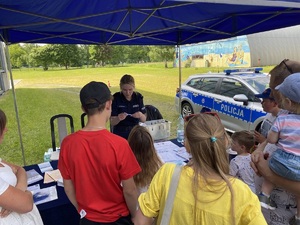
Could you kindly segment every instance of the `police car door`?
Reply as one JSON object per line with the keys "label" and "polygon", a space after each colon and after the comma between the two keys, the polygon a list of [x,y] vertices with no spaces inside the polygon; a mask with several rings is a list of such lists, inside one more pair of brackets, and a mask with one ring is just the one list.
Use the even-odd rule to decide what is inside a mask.
{"label": "police car door", "polygon": [[214,100],[214,110],[218,113],[221,120],[225,127],[231,132],[239,130],[249,129],[249,123],[251,120],[251,111],[253,104],[250,100],[246,106],[243,102],[238,102],[233,99],[234,96],[238,94],[245,94],[246,96],[253,95],[252,91],[238,80],[237,79],[228,77],[229,78],[223,78],[218,90],[218,96]]}
{"label": "police car door", "polygon": [[192,79],[185,85],[187,86],[185,90],[183,90],[183,96],[184,100],[188,101],[192,106],[193,110],[194,113],[198,113],[203,110],[204,107],[207,110],[213,110],[213,105],[215,96],[217,96],[216,94],[218,83],[220,78],[218,77],[196,77]]}

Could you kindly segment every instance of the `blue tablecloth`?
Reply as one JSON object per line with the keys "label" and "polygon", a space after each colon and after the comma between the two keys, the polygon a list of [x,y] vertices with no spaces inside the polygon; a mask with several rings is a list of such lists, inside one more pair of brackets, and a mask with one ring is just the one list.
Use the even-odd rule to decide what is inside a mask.
{"label": "blue tablecloth", "polygon": [[[40,188],[44,188],[49,187],[55,185],[57,190],[58,198],[59,199],[55,200],[37,205],[37,209],[38,208],[43,221],[45,225],[79,225],[79,215],[76,210],[67,197],[64,191],[64,187],[57,186],[55,182],[46,184],[43,183],[43,180],[42,180],[34,184],[40,184]],[[31,169],[34,169],[43,176],[38,166],[39,165],[31,165],[23,167],[27,171]],[[51,164],[53,169],[57,169],[57,165],[58,161],[52,161]]]}
{"label": "blue tablecloth", "polygon": [[171,139],[169,140],[180,147],[183,147],[184,145],[177,141],[176,137],[175,139]]}

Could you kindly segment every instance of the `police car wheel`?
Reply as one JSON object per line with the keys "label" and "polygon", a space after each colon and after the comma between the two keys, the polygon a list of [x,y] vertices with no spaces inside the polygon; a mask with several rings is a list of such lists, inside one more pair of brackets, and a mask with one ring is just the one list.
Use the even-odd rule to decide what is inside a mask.
{"label": "police car wheel", "polygon": [[182,107],[181,113],[183,117],[187,116],[191,114],[195,114],[194,113],[192,106],[188,103],[184,103],[183,102]]}

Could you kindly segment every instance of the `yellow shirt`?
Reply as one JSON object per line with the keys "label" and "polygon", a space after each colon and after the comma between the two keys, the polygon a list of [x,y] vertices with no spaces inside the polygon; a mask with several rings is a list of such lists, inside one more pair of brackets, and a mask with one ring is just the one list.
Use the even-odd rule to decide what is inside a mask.
{"label": "yellow shirt", "polygon": [[[219,182],[218,188],[209,184],[202,189],[199,189],[198,196],[199,200],[197,203],[196,221],[194,224],[194,219],[195,201],[192,192],[193,170],[189,167],[183,167],[173,205],[173,209],[170,220],[170,225],[191,225],[195,224],[200,225],[232,225],[230,208],[231,204],[231,195],[230,191],[226,186],[225,182]],[[157,224],[160,224],[161,219],[163,210],[169,189],[170,183],[175,166],[175,164],[165,163],[154,177],[147,192],[140,195],[139,200],[139,206],[144,215],[148,217],[157,217]],[[245,183],[233,177],[231,180],[235,194],[234,203],[235,204],[234,213],[236,221],[236,225],[267,225],[262,213],[260,204],[257,197]],[[217,189],[223,189],[217,193]]]}

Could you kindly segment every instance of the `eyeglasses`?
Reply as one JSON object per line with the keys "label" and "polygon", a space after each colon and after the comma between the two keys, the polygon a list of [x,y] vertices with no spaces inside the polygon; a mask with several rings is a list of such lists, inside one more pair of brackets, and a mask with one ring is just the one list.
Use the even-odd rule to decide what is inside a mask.
{"label": "eyeglasses", "polygon": [[211,115],[215,117],[220,121],[220,119],[219,115],[215,112],[203,112],[203,114],[206,114]]}
{"label": "eyeglasses", "polygon": [[[220,122],[220,118],[216,112],[204,112],[200,113],[201,114],[206,114],[216,117]],[[198,115],[200,114],[189,114],[191,115],[188,115],[184,117],[184,121],[187,122],[195,116]]]}

